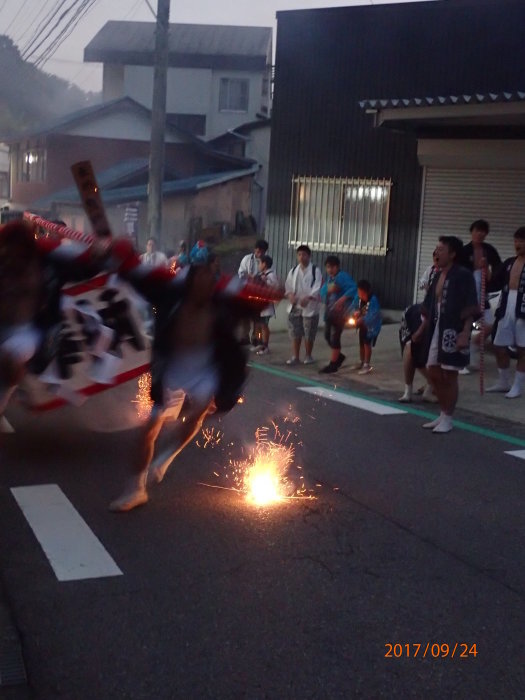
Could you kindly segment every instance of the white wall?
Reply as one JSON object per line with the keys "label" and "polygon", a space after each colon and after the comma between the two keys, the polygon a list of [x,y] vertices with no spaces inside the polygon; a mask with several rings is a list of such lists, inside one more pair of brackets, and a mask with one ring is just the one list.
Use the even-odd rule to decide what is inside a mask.
{"label": "white wall", "polygon": [[[242,124],[255,119],[268,98],[262,98],[262,83],[266,70],[260,72],[238,71],[213,71],[209,69],[183,68],[169,68],[167,76],[167,112],[185,114],[206,114],[206,132],[203,138],[210,139]],[[153,67],[141,66],[125,66],[123,82],[119,83],[118,76],[107,69],[104,74],[104,94],[115,94],[121,84],[121,96],[127,95],[151,110],[153,83]],[[221,78],[235,78],[248,79],[250,83],[249,92],[249,104],[247,112],[219,112],[219,90]]]}

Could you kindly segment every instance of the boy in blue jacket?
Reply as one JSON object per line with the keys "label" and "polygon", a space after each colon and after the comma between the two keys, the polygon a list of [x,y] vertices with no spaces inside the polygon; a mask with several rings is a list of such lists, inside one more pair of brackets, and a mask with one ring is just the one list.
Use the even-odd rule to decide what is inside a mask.
{"label": "boy in blue jacket", "polygon": [[320,370],[320,373],[335,373],[345,360],[345,356],[341,352],[341,336],[348,314],[348,310],[357,293],[357,287],[353,278],[347,273],[340,270],[340,259],[334,255],[330,255],[326,258],[325,267],[327,278],[320,291],[321,298],[325,305],[325,338],[331,349],[330,363]]}
{"label": "boy in blue jacket", "polygon": [[358,374],[362,375],[367,374],[372,371],[371,361],[372,348],[375,344],[382,326],[382,322],[381,311],[378,299],[372,292],[371,284],[366,280],[359,280],[357,287],[358,296],[354,301],[351,308],[355,325],[359,331],[360,357],[360,363],[352,368],[358,370]]}

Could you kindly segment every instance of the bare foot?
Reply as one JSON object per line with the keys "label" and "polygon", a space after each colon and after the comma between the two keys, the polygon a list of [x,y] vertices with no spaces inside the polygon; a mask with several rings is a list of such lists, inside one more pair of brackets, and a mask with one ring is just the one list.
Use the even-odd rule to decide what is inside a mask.
{"label": "bare foot", "polygon": [[148,502],[148,495],[146,489],[143,487],[139,487],[134,489],[126,489],[121,496],[110,503],[109,510],[113,512],[127,512]]}

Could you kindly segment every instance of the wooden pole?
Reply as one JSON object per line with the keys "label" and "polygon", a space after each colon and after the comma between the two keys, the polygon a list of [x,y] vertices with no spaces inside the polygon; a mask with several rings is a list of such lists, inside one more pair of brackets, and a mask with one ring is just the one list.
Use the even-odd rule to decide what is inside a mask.
{"label": "wooden pole", "polygon": [[170,0],[158,0],[155,39],[155,56],[152,107],[151,140],[149,167],[148,200],[148,236],[156,238],[160,246],[162,237],[162,187],[164,176],[164,164],[165,150],[164,146],[166,107],[169,23]]}

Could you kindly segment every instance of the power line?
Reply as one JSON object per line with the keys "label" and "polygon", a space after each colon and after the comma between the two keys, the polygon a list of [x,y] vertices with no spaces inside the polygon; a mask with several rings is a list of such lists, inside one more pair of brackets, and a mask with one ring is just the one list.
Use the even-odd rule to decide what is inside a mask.
{"label": "power line", "polygon": [[6,28],[3,33],[7,35],[9,30],[19,16],[22,12],[24,8],[27,4],[28,0],[23,0],[23,1],[18,11],[13,18],[9,24]]}
{"label": "power line", "polygon": [[58,49],[74,30],[79,23],[94,5],[99,0],[83,0],[75,15],[71,18],[68,24],[61,31],[54,41],[34,63],[35,66],[42,66]]}
{"label": "power line", "polygon": [[48,39],[61,23],[63,19],[74,7],[80,0],[74,0],[71,6],[66,9],[47,33],[35,47],[35,44],[41,36],[41,31],[43,31],[43,27],[51,22],[65,5],[68,0],[61,0],[61,1],[54,10],[49,13],[35,32],[32,39],[28,43],[21,51],[21,57],[26,60]]}
{"label": "power line", "polygon": [[[50,3],[54,3],[54,0],[45,0],[40,6],[40,8],[34,16],[32,22],[28,23],[23,31],[16,39],[16,42],[19,46],[23,37],[27,35],[32,27],[38,22],[39,18],[46,10],[46,6]],[[48,11],[48,15],[51,14],[52,10]],[[47,15],[44,21],[44,23],[47,19]]]}

